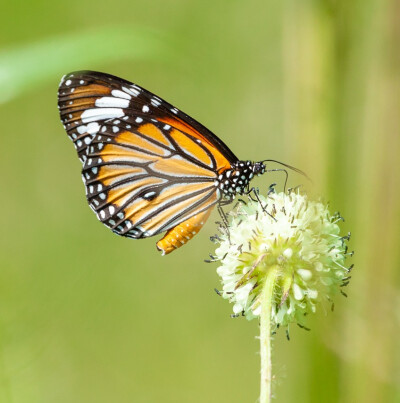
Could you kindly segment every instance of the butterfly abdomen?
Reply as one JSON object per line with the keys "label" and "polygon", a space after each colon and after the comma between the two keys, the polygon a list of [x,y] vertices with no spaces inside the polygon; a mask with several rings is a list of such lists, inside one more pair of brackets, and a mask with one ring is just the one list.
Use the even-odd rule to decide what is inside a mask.
{"label": "butterfly abdomen", "polygon": [[163,238],[156,244],[158,250],[162,252],[162,255],[166,255],[182,246],[197,234],[203,226],[206,221],[211,213],[211,209],[208,209],[183,222],[167,232]]}

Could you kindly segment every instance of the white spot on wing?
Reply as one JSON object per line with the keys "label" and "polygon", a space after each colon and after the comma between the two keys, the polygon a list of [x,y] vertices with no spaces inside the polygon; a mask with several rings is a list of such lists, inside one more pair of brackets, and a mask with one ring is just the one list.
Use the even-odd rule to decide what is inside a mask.
{"label": "white spot on wing", "polygon": [[125,99],[118,98],[112,97],[104,97],[97,99],[95,103],[95,106],[100,107],[108,107],[127,108],[129,105],[129,100]]}
{"label": "white spot on wing", "polygon": [[91,108],[93,109],[88,109],[82,113],[81,118],[81,119],[83,123],[87,123],[96,121],[103,120],[118,118],[119,118],[125,115],[124,114],[123,109],[119,108]]}
{"label": "white spot on wing", "polygon": [[136,97],[140,94],[140,91],[139,90],[134,88],[130,88],[122,87],[123,91]]}
{"label": "white spot on wing", "polygon": [[118,90],[112,90],[111,94],[115,97],[120,98],[121,98],[129,100],[132,98],[131,95],[130,95],[125,92]]}
{"label": "white spot on wing", "polygon": [[92,122],[87,125],[87,132],[90,134],[94,134],[98,132],[100,128],[99,124],[96,122]]}
{"label": "white spot on wing", "polygon": [[155,191],[151,191],[147,193],[142,197],[145,199],[147,199],[152,197],[157,194],[156,193]]}
{"label": "white spot on wing", "polygon": [[151,104],[157,107],[158,106],[162,103],[158,100],[153,98],[152,100],[151,98]]}

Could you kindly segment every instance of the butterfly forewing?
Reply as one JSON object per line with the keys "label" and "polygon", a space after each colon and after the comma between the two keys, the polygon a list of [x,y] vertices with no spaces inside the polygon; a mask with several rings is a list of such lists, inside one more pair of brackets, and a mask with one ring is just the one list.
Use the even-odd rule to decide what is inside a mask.
{"label": "butterfly forewing", "polygon": [[83,165],[83,177],[89,204],[103,223],[120,235],[136,238],[151,236],[170,229],[187,220],[213,207],[221,198],[215,184],[218,174],[229,168],[236,158],[228,148],[218,138],[197,122],[160,98],[138,86],[113,76],[94,72],[75,72],[64,77],[59,87],[59,107],[62,121],[69,136],[74,143]]}
{"label": "butterfly forewing", "polygon": [[201,124],[164,100],[139,86],[117,77],[103,73],[88,71],[82,71],[69,74],[62,78],[59,89],[59,106],[61,118],[67,132],[76,145],[78,152],[85,149],[85,134],[93,134],[98,128],[98,124],[108,120],[130,116],[135,118],[138,122],[145,117],[151,118],[183,131],[196,137],[204,143],[218,159],[221,165],[225,166],[228,160],[231,164],[238,159],[221,140]]}

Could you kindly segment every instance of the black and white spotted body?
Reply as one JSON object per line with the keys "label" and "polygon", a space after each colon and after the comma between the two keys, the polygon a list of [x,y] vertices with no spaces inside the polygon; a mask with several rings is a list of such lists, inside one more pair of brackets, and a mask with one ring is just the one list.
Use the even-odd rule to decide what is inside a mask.
{"label": "black and white spotted body", "polygon": [[232,168],[227,170],[220,174],[215,182],[216,187],[221,191],[222,195],[225,200],[233,200],[237,194],[241,195],[249,190],[249,184],[253,177],[265,173],[265,165],[261,162],[242,161],[238,161],[232,164]]}

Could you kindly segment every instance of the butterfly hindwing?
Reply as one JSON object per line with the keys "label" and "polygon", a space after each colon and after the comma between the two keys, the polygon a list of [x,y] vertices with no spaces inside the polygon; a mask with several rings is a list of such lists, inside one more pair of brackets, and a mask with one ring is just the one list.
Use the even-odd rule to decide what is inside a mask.
{"label": "butterfly hindwing", "polygon": [[[118,119],[101,125],[100,131],[92,140],[87,149],[87,157],[83,167],[83,179],[86,186],[88,202],[100,220],[118,234],[135,238],[151,236],[164,231],[200,212],[212,207],[219,199],[214,183],[215,177],[214,166],[197,165],[198,160],[191,156],[190,160],[173,140],[173,136],[165,132],[162,125],[144,121],[142,125],[133,127],[131,121]],[[192,144],[197,148],[197,143]]]}

